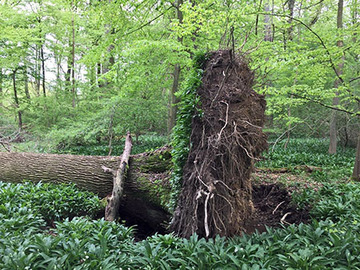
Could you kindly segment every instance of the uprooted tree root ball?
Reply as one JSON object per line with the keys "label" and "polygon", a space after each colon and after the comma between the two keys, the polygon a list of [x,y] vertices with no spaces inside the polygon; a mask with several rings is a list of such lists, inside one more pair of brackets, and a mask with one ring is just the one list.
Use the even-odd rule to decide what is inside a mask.
{"label": "uprooted tree root ball", "polygon": [[245,60],[234,55],[232,51],[224,50],[211,53],[206,61],[202,84],[198,91],[200,98],[200,108],[203,113],[201,117],[197,116],[192,119],[192,133],[190,139],[191,146],[188,159],[183,169],[183,183],[171,227],[179,236],[188,237],[194,233],[206,237],[212,237],[216,235],[230,236],[242,233],[245,223],[253,212],[250,175],[253,169],[253,162],[267,146],[266,137],[262,131],[266,103],[264,97],[256,93],[252,88],[254,77]]}

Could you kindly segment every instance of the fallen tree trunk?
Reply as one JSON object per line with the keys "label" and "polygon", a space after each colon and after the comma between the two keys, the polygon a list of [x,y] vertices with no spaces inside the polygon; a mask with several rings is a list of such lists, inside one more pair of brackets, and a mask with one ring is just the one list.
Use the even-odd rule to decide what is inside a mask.
{"label": "fallen tree trunk", "polygon": [[[17,183],[27,180],[35,183],[40,181],[54,183],[75,183],[79,188],[93,192],[103,198],[111,194],[113,187],[113,174],[101,167],[105,167],[116,171],[119,165],[119,157],[91,156],[64,155],[48,154],[22,153],[14,153],[0,152],[0,181],[6,182]],[[153,152],[130,156],[127,178],[124,184],[124,193],[121,200],[121,205],[120,217],[125,216],[144,224],[155,231],[162,231],[165,223],[169,220],[170,215],[166,208],[166,204],[171,191],[168,183],[170,167],[171,167],[170,152],[166,147]]]}
{"label": "fallen tree trunk", "polygon": [[111,170],[113,174],[113,188],[111,196],[108,199],[108,203],[105,210],[105,220],[112,221],[116,220],[118,217],[120,201],[123,193],[123,189],[124,181],[126,177],[126,173],[132,146],[131,136],[128,131],[125,143],[125,147],[120,163],[119,168],[115,172]]}

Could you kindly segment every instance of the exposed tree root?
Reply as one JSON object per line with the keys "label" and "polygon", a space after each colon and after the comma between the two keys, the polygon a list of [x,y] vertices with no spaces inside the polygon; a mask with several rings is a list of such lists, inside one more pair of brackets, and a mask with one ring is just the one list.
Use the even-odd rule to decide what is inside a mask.
{"label": "exposed tree root", "polygon": [[203,116],[194,118],[192,124],[191,147],[188,159],[184,168],[183,185],[178,204],[171,226],[174,231],[184,237],[188,237],[194,233],[206,237],[212,237],[216,235],[229,236],[240,233],[246,220],[250,217],[253,211],[250,175],[253,169],[253,162],[267,146],[265,136],[262,130],[264,119],[265,101],[263,97],[252,90],[253,74],[249,69],[246,62],[242,59],[232,57],[230,50],[213,52],[207,62],[201,86],[198,91],[200,97]]}

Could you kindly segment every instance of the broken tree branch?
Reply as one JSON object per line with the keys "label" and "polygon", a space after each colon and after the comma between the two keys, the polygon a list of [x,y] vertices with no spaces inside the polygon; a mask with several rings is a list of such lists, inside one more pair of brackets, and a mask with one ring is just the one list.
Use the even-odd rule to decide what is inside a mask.
{"label": "broken tree branch", "polygon": [[108,199],[108,203],[105,210],[105,219],[109,221],[115,221],[118,217],[120,202],[123,192],[123,187],[124,179],[126,178],[126,174],[130,155],[132,146],[132,142],[130,132],[128,132],[126,138],[124,151],[121,160],[119,167],[114,176],[113,183],[113,188],[112,195]]}

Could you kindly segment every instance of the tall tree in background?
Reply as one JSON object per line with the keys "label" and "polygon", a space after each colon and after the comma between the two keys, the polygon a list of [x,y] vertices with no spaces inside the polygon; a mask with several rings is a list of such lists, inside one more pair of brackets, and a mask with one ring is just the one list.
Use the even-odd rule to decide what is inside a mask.
{"label": "tall tree in background", "polygon": [[[178,90],[180,81],[180,76],[181,68],[180,64],[176,63],[175,63],[173,75],[173,82],[172,87],[170,93],[169,112],[168,125],[168,134],[170,134],[172,129],[175,125],[176,119],[177,105],[175,104],[179,101],[178,100],[175,95]],[[176,0],[175,6],[176,10],[176,19],[178,20],[178,24],[182,25],[183,21],[183,14],[181,10],[181,7],[183,3],[183,0]],[[182,36],[178,36],[178,43],[182,43],[183,39]]]}
{"label": "tall tree in background", "polygon": [[15,108],[17,112],[18,122],[18,126],[20,130],[21,130],[23,126],[22,115],[22,111],[20,108],[20,104],[19,100],[18,93],[16,78],[16,74],[18,69],[17,68],[12,71],[12,75],[13,91],[14,96]]}
{"label": "tall tree in background", "polygon": [[[335,154],[337,150],[337,130],[336,123],[337,117],[337,112],[336,110],[332,110],[330,122],[330,138],[329,151],[328,149],[329,154]],[[337,28],[339,35],[343,34],[340,32],[343,27],[343,0],[339,0],[338,2],[337,21]],[[336,71],[337,78],[336,79],[334,85],[335,89],[340,87],[342,83],[342,79],[341,78],[344,62],[344,58],[343,56],[340,62]],[[334,94],[336,95],[333,99],[332,105],[335,107],[339,105],[339,93],[337,92]],[[340,48],[343,47],[343,41],[341,37],[337,42],[337,46]]]}

